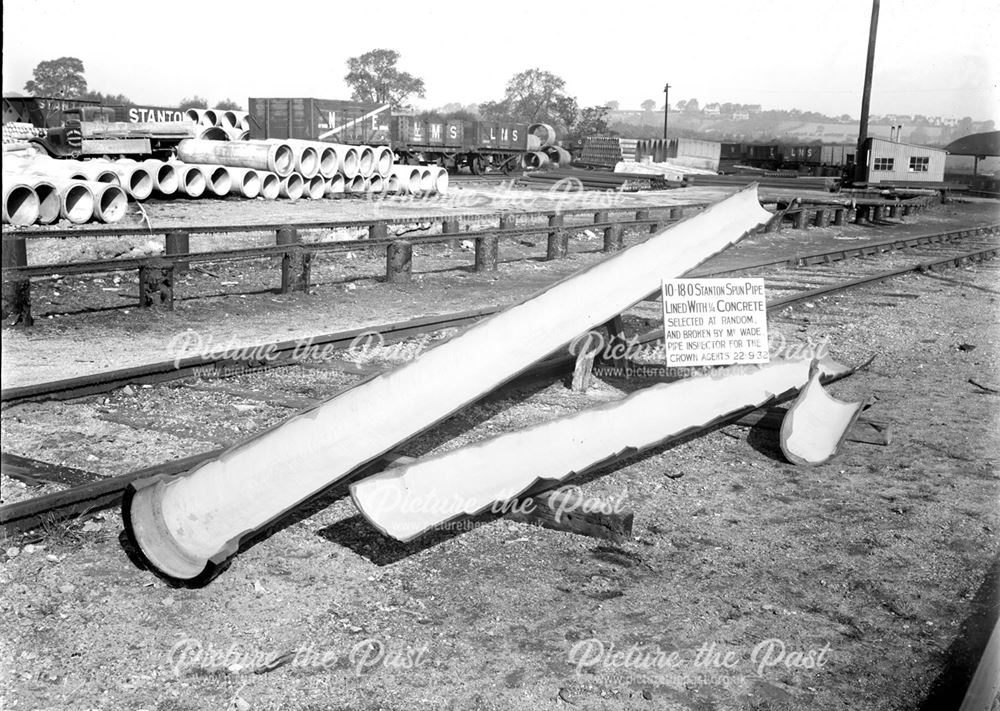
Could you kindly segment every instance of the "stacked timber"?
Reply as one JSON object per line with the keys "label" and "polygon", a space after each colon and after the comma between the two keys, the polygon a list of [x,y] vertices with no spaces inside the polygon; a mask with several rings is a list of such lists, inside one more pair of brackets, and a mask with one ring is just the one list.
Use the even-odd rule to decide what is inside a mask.
{"label": "stacked timber", "polygon": [[685,180],[685,185],[710,186],[744,186],[757,182],[762,187],[835,191],[839,189],[841,183],[840,178],[831,176],[819,177],[808,176],[786,177],[770,176],[766,175],[686,175]]}
{"label": "stacked timber", "polygon": [[561,169],[549,171],[529,173],[516,181],[518,186],[569,191],[588,189],[599,190],[610,190],[622,192],[633,192],[645,190],[664,189],[682,186],[679,181],[667,181],[663,176],[655,174],[621,173],[596,170]]}
{"label": "stacked timber", "polygon": [[[586,138],[580,158],[580,162],[591,165],[613,168],[617,163],[622,162],[625,158],[620,138],[614,137],[591,136]],[[634,160],[634,146],[631,160]]]}

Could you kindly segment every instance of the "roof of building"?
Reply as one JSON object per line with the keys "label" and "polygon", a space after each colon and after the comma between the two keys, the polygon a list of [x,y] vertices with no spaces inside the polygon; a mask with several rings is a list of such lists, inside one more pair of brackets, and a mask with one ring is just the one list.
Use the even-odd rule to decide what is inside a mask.
{"label": "roof of building", "polygon": [[912,144],[881,137],[869,137],[866,141],[876,141],[914,148],[918,148],[924,150],[943,152],[948,152],[948,148],[941,148],[917,144]]}
{"label": "roof of building", "polygon": [[956,140],[947,146],[945,150],[954,155],[1000,156],[1000,130],[969,135]]}

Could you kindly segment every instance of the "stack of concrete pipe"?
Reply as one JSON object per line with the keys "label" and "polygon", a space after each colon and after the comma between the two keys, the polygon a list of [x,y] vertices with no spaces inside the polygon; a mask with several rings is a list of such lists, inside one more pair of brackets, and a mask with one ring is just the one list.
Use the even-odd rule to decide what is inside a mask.
{"label": "stack of concrete pipe", "polygon": [[[221,140],[241,141],[246,140],[249,134],[249,112],[214,109],[192,109],[186,111],[187,118],[200,126],[211,128],[218,128],[226,138]],[[211,138],[210,136],[197,136],[200,138],[204,137]]]}
{"label": "stack of concrete pipe", "polygon": [[113,223],[122,219],[126,213],[128,197],[121,184],[122,180],[115,172],[88,161],[62,161],[44,157],[20,158],[5,156],[3,178],[3,223],[16,225],[53,224],[61,218],[77,224],[93,221]]}
{"label": "stack of concrete pipe", "polygon": [[446,169],[436,166],[392,165],[391,172],[384,186],[384,192],[388,193],[421,195],[422,194],[444,194],[448,191],[449,179]]}

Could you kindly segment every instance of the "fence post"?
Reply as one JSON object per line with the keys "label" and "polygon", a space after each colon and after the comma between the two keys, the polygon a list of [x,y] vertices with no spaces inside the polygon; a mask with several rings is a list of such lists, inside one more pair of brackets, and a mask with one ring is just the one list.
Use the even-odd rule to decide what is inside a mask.
{"label": "fence post", "polygon": [[843,226],[845,222],[845,215],[847,211],[846,208],[836,208],[834,211],[834,215],[833,224],[836,226]]}
{"label": "fence post", "polygon": [[829,214],[828,210],[824,208],[821,208],[817,210],[815,221],[816,226],[821,227],[826,227],[829,223]]}
{"label": "fence post", "polygon": [[164,305],[170,310],[174,309],[173,289],[174,273],[174,268],[172,264],[160,262],[142,264],[139,268],[139,308],[146,308]]}
{"label": "fence post", "polygon": [[[168,256],[190,253],[190,238],[189,233],[183,231],[167,232],[165,238],[165,255]],[[174,264],[175,273],[186,273],[189,269],[189,263],[185,261],[175,261]]]}
{"label": "fence post", "polygon": [[283,254],[281,265],[281,282],[280,293],[288,293],[298,291],[307,291],[311,276],[311,253],[305,250],[300,246],[301,238],[297,230],[291,227],[283,227],[277,231],[276,241],[277,245],[286,245],[291,248]]}
{"label": "fence post", "polygon": [[562,214],[550,215],[548,220],[549,226],[556,229],[549,232],[548,236],[546,260],[551,260],[563,258],[567,255],[568,249],[568,235],[561,229],[564,221]]}
{"label": "fence post", "polygon": [[402,283],[410,281],[412,274],[412,244],[404,240],[396,240],[387,246],[386,250],[387,256],[386,281],[390,283]]}
{"label": "fence post", "polygon": [[[26,277],[19,277],[9,278],[4,274],[2,286],[2,317],[4,325],[13,325],[30,326],[34,323],[31,312],[30,279]],[[27,266],[26,249],[26,240],[22,237],[10,237],[5,236],[2,240],[2,268]]]}
{"label": "fence post", "polygon": [[489,235],[477,239],[475,245],[475,272],[490,271],[496,271],[498,267],[498,260],[499,238],[494,235]]}
{"label": "fence post", "polygon": [[[449,220],[451,219],[442,221],[442,234],[454,234],[459,232],[459,224],[457,220]],[[453,249],[457,249],[460,243],[460,239],[452,239],[447,242],[448,246]]]}
{"label": "fence post", "polygon": [[621,224],[616,224],[605,227],[604,234],[604,239],[603,252],[609,253],[621,250],[623,247],[623,232]]}

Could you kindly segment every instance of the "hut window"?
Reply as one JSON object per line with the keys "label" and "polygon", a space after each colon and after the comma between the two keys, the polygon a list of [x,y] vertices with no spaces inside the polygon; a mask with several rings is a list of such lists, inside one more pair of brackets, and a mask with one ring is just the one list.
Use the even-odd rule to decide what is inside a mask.
{"label": "hut window", "polygon": [[888,157],[890,158],[876,158],[874,162],[874,171],[892,171],[894,166],[894,158]]}
{"label": "hut window", "polygon": [[925,156],[911,156],[909,160],[909,172],[929,172],[929,157]]}

